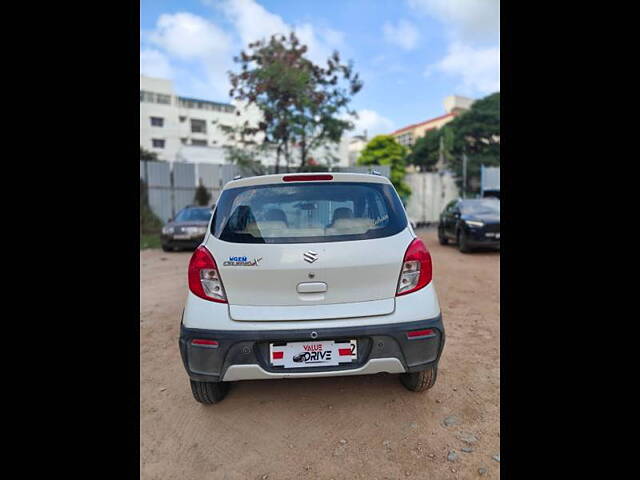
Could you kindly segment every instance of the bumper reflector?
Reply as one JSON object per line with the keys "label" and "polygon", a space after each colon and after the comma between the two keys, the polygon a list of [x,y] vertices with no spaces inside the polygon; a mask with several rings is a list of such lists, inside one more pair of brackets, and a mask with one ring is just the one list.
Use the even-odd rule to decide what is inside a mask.
{"label": "bumper reflector", "polygon": [[284,352],[282,351],[276,351],[272,353],[272,358],[275,359],[282,359],[284,354]]}
{"label": "bumper reflector", "polygon": [[195,339],[190,343],[193,345],[202,345],[214,347],[218,348],[218,342],[214,340],[202,339]]}
{"label": "bumper reflector", "polygon": [[411,331],[406,334],[410,338],[414,338],[431,336],[435,335],[435,334],[434,330],[430,329],[425,329],[423,330]]}

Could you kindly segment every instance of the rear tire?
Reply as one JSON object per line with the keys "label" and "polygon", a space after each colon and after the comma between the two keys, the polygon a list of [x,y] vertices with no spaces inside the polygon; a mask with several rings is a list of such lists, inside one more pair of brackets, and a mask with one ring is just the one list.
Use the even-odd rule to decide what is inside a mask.
{"label": "rear tire", "polygon": [[163,244],[162,246],[162,250],[165,252],[169,252],[173,251],[173,248]]}
{"label": "rear tire", "polygon": [[446,245],[448,244],[448,240],[444,234],[444,233],[439,227],[438,230],[438,240],[440,245]]}
{"label": "rear tire", "polygon": [[465,253],[470,253],[470,249],[468,245],[467,238],[467,236],[463,229],[458,232],[458,247],[460,252]]}
{"label": "rear tire", "polygon": [[433,366],[421,371],[401,374],[400,376],[400,380],[404,387],[413,392],[421,392],[432,388],[436,381],[437,375],[437,366]]}
{"label": "rear tire", "polygon": [[224,382],[203,382],[190,380],[192,392],[195,399],[197,401],[204,404],[214,404],[220,402],[227,395],[229,388],[229,384]]}

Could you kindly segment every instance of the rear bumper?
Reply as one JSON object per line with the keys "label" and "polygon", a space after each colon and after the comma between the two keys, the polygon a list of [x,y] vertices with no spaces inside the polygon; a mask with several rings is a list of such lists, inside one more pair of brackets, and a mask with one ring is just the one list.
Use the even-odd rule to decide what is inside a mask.
{"label": "rear bumper", "polygon": [[[213,382],[278,378],[336,376],[371,374],[384,372],[391,373],[413,372],[425,369],[438,362],[445,342],[445,334],[441,314],[434,318],[411,322],[336,328],[239,331],[198,329],[181,326],[179,344],[182,360],[189,377],[193,380]],[[291,368],[271,366],[269,355],[269,344],[273,342],[312,341],[312,331],[316,340],[345,340],[356,339],[358,343],[358,357],[352,363],[331,367]],[[431,328],[435,334],[426,337],[409,339],[406,332]],[[217,347],[195,345],[191,343],[194,338],[218,341]]]}
{"label": "rear bumper", "polygon": [[478,248],[483,247],[492,248],[494,247],[499,248],[500,246],[500,240],[490,239],[485,239],[473,240],[471,239],[467,241],[467,244],[472,247],[476,247]]}
{"label": "rear bumper", "polygon": [[500,247],[500,239],[493,236],[487,236],[487,233],[483,229],[477,230],[467,229],[467,245],[474,247]]}
{"label": "rear bumper", "polygon": [[200,236],[189,239],[174,239],[173,236],[161,234],[160,238],[162,243],[165,247],[178,248],[186,248],[195,249],[203,242],[205,235]]}

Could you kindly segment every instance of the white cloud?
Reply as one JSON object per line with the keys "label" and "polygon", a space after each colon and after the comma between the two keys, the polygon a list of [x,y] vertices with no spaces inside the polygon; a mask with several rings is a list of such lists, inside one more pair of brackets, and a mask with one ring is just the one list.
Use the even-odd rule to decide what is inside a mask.
{"label": "white cloud", "polygon": [[287,24],[281,17],[268,11],[254,0],[202,0],[208,5],[221,11],[227,22],[224,28],[203,17],[187,12],[160,15],[153,30],[141,33],[141,72],[147,75],[173,79],[185,95],[189,95],[223,99],[227,98],[230,86],[226,72],[235,68],[233,56],[249,43],[276,34],[288,35],[293,30],[302,42],[308,46],[308,57],[316,63],[324,63],[335,48],[344,52],[344,33],[324,26],[317,26],[309,22],[292,25]]}
{"label": "white cloud", "polygon": [[351,131],[351,134],[362,134],[366,130],[369,137],[379,134],[389,133],[394,130],[394,125],[392,121],[373,110],[365,109],[357,110],[358,118],[357,120],[353,120],[355,125],[355,129]]}
{"label": "white cloud", "polygon": [[151,42],[163,48],[170,54],[183,59],[205,58],[227,54],[231,46],[230,40],[226,33],[214,24],[201,17],[185,12],[174,14],[164,14],[159,17],[156,28],[148,37]]}
{"label": "white cloud", "polygon": [[[232,44],[230,36],[216,25],[202,17],[186,12],[181,12],[174,14],[164,14],[159,17],[154,30],[143,34],[143,40],[154,47],[152,51],[164,56],[172,75],[164,75],[165,78],[187,78],[190,86],[198,92],[205,92],[205,98],[216,96],[224,98],[228,96],[229,84],[226,72],[232,67]],[[191,64],[191,75],[187,75],[183,69],[175,66],[176,62],[187,62]],[[199,70],[200,79],[188,78]]]}
{"label": "white cloud", "polygon": [[147,76],[161,78],[173,78],[173,70],[167,57],[167,56],[158,50],[154,49],[142,49],[140,53],[140,73]]}
{"label": "white cloud", "polygon": [[458,39],[467,41],[482,40],[499,36],[500,28],[500,0],[408,0],[409,5],[416,10],[423,13],[434,17],[444,23],[451,29],[451,33]]}
{"label": "white cloud", "polygon": [[275,34],[287,35],[293,30],[302,43],[307,45],[309,58],[316,63],[324,63],[334,49],[344,46],[344,34],[334,29],[316,27],[310,23],[304,23],[296,25],[289,25],[279,16],[270,12],[253,0],[227,0],[213,4],[222,11],[235,28],[242,42],[243,46],[261,39],[266,39]]}
{"label": "white cloud", "polygon": [[455,41],[450,47],[446,56],[427,70],[427,74],[437,71],[460,78],[461,82],[457,87],[460,93],[471,95],[478,94],[489,94],[500,90],[500,47],[476,48]]}
{"label": "white cloud", "polygon": [[262,38],[267,38],[274,34],[288,34],[292,29],[284,22],[282,18],[268,11],[263,7],[252,0],[223,0],[225,1],[213,3],[218,6],[232,23],[241,39],[244,46]]}
{"label": "white cloud", "polygon": [[398,46],[406,50],[411,50],[416,47],[420,36],[418,31],[413,24],[405,20],[401,20],[395,25],[386,22],[383,27],[383,32],[385,40],[390,43]]}
{"label": "white cloud", "polygon": [[458,79],[460,83],[456,87],[458,93],[473,95],[493,93],[500,90],[500,0],[408,0],[409,5],[418,11],[431,16],[443,23],[449,38],[449,45],[446,55],[437,62],[427,67],[426,75],[439,72]]}

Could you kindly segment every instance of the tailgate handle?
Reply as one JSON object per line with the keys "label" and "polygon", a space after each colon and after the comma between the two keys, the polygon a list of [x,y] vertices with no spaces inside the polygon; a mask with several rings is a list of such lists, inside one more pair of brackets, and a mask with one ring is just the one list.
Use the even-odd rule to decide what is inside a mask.
{"label": "tailgate handle", "polygon": [[297,293],[319,293],[327,291],[327,284],[324,282],[305,282],[297,284]]}

